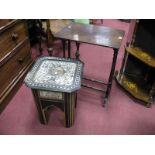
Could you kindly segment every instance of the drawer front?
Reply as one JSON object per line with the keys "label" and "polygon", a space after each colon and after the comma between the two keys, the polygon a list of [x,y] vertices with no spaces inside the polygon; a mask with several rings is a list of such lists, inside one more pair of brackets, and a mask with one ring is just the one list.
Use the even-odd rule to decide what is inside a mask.
{"label": "drawer front", "polygon": [[11,27],[2,32],[1,31],[0,38],[0,62],[5,56],[6,55],[11,52],[13,48],[14,48],[27,37],[27,31],[25,27],[25,25],[23,21],[20,21]]}
{"label": "drawer front", "polygon": [[16,52],[16,54],[15,54],[5,63],[0,67],[0,94],[4,91],[9,84],[12,83],[15,78],[19,75],[21,70],[31,62],[30,46],[28,42],[21,46],[23,47],[18,48]]}
{"label": "drawer front", "polygon": [[11,21],[13,20],[10,19],[0,19],[0,28],[4,26],[10,22]]}

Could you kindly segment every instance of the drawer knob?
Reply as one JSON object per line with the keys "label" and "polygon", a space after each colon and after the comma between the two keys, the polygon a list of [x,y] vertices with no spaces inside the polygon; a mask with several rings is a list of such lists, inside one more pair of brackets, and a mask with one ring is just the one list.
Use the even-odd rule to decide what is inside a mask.
{"label": "drawer knob", "polygon": [[17,60],[20,64],[23,63],[24,59],[25,58],[18,58]]}
{"label": "drawer knob", "polygon": [[11,36],[13,41],[16,41],[18,37],[18,34],[13,32]]}

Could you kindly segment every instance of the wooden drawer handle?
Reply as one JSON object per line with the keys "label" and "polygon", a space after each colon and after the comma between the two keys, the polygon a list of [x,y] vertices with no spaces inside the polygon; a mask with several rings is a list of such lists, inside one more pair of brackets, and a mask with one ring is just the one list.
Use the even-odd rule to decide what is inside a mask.
{"label": "wooden drawer handle", "polygon": [[11,35],[12,40],[15,41],[17,40],[18,36],[18,34],[13,32]]}

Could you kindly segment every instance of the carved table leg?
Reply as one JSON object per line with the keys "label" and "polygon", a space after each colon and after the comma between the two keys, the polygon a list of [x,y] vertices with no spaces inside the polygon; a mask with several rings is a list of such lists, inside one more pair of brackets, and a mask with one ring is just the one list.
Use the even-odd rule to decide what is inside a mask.
{"label": "carved table leg", "polygon": [[71,58],[71,47],[70,40],[68,40],[68,58]]}
{"label": "carved table leg", "polygon": [[63,49],[63,58],[65,58],[65,54],[66,44],[66,40],[63,39],[62,41]]}
{"label": "carved table leg", "polygon": [[77,91],[74,95],[75,105],[75,109],[77,105]]}
{"label": "carved table leg", "polygon": [[53,43],[55,39],[54,40],[54,36],[51,31],[50,26],[50,20],[47,20],[47,33],[46,31],[47,35],[47,42],[48,52],[51,57],[53,53]]}
{"label": "carved table leg", "polygon": [[41,45],[42,39],[42,37],[40,33],[39,40],[39,47],[40,55],[42,55],[42,52],[43,50],[41,46],[42,44]]}
{"label": "carved table leg", "polygon": [[80,53],[79,54],[80,43],[79,42],[76,42],[76,47],[77,49],[75,55],[77,60],[78,59],[79,61]]}

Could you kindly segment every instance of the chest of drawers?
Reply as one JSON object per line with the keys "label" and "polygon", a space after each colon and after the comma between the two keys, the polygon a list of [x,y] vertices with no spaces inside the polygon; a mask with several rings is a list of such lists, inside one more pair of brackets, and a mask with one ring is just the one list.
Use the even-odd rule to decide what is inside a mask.
{"label": "chest of drawers", "polygon": [[4,20],[0,20],[0,113],[2,112],[9,102],[10,100],[15,94],[21,85],[23,81],[23,79],[25,75],[30,68],[33,62],[31,57],[31,53],[29,39],[28,37],[27,26],[24,20],[14,20],[2,19]]}

